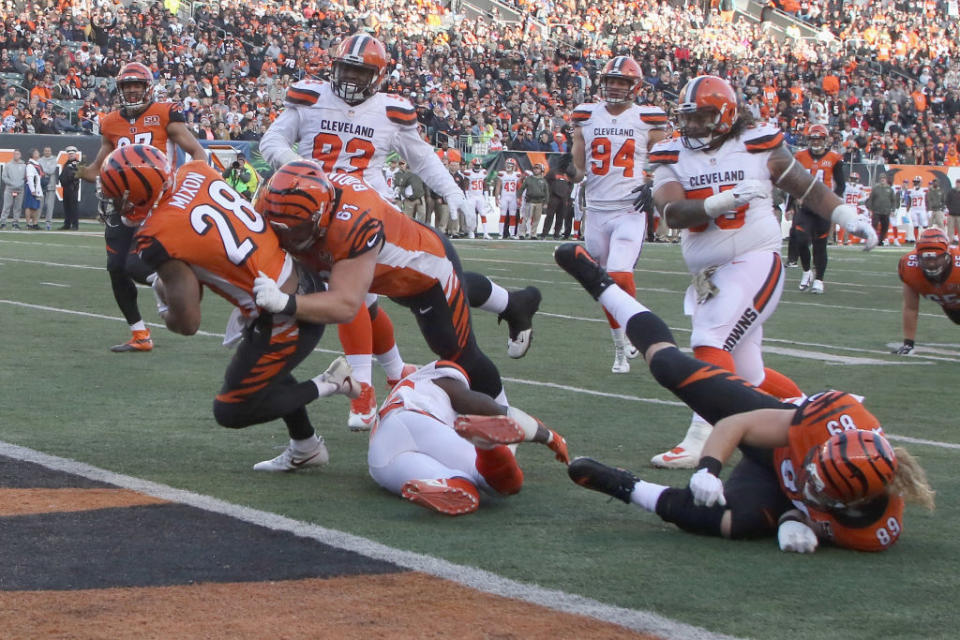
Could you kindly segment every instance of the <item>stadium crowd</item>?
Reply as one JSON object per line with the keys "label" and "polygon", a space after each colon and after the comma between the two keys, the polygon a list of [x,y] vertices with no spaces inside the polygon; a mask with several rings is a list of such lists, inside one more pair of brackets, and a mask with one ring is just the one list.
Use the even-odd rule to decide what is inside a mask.
{"label": "stadium crowd", "polygon": [[47,0],[26,3],[21,10],[10,0],[3,4],[0,38],[0,93],[3,97],[0,131],[36,133],[97,132],[97,116],[115,107],[114,75],[126,61],[142,61],[155,72],[157,95],[182,102],[189,127],[199,138],[257,140],[280,112],[285,85],[304,74],[327,75],[331,50],[345,35],[366,29],[384,41],[392,61],[385,89],[408,97],[416,106],[425,133],[438,147],[443,141],[466,151],[517,150],[567,151],[572,107],[594,95],[597,74],[611,54],[633,54],[646,76],[642,100],[669,109],[686,80],[704,72],[729,78],[757,118],[778,121],[792,143],[800,144],[809,124],[827,124],[848,161],[875,160],[897,163],[960,165],[960,62],[957,58],[956,20],[948,18],[948,2],[845,2],[837,0],[778,3],[819,30],[818,36],[777,38],[768,23],[739,18],[703,2],[560,0],[548,2],[513,0],[505,5],[520,13],[521,21],[509,25],[497,14],[453,19],[447,2],[364,0],[345,3],[303,0],[274,3],[111,2],[104,0]]}

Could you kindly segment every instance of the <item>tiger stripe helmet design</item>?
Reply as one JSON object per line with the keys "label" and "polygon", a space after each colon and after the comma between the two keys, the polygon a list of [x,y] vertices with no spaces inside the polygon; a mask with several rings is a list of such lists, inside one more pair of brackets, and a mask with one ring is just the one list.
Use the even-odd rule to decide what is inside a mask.
{"label": "tiger stripe helmet design", "polygon": [[[116,78],[116,84],[119,101],[125,114],[138,114],[151,104],[153,100],[152,86],[154,81],[152,71],[144,64],[137,62],[131,62],[122,67]],[[138,94],[131,87],[136,84],[142,84],[142,91]]]}
{"label": "tiger stripe helmet design", "polygon": [[265,217],[278,236],[283,247],[292,251],[302,251],[311,246],[320,238],[324,236],[330,223],[334,207],[335,188],[323,171],[321,163],[305,159],[290,162],[282,166],[257,193],[253,203],[254,208]]}
{"label": "tiger stripe helmet design", "polygon": [[385,78],[388,60],[384,45],[378,39],[366,34],[355,34],[343,40],[337,48],[332,66],[332,86],[335,94],[350,105],[357,105],[370,98],[378,92]]}
{"label": "tiger stripe helmet design", "polygon": [[146,217],[172,185],[173,174],[165,154],[154,146],[140,144],[119,146],[108,156],[101,167],[99,175],[99,194],[102,199],[112,201],[116,212],[133,220],[139,220]]}
{"label": "tiger stripe helmet design", "polygon": [[916,244],[915,250],[919,264],[926,277],[933,281],[943,281],[952,267],[952,257],[949,251],[949,241],[944,231],[936,227],[930,227],[922,232]]}
{"label": "tiger stripe helmet design", "polygon": [[[642,70],[635,60],[629,56],[617,56],[607,62],[599,77],[599,93],[602,100],[611,105],[630,104],[636,99],[639,93],[643,78]],[[630,84],[625,87],[619,84],[614,85],[610,80],[625,80]]]}
{"label": "tiger stripe helmet design", "polygon": [[725,80],[716,76],[705,75],[697,77],[687,82],[682,90],[677,110],[678,127],[684,146],[692,150],[708,148],[720,141],[723,136],[730,131],[738,116],[738,102],[737,95],[730,84]]}
{"label": "tiger stripe helmet design", "polygon": [[808,132],[808,139],[810,150],[814,156],[818,156],[823,155],[827,149],[827,142],[829,135],[827,128],[821,124],[817,124],[811,126]]}
{"label": "tiger stripe helmet design", "polygon": [[878,497],[883,494],[896,475],[898,467],[896,456],[889,442],[878,432],[853,428],[836,434],[821,445],[812,449],[805,460],[799,478],[804,500],[819,508],[842,509]]}

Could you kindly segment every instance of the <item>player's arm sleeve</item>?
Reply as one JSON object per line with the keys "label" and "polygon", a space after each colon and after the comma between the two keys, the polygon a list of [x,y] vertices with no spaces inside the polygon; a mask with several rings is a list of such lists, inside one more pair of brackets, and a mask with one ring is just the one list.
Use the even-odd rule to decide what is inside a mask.
{"label": "player's arm sleeve", "polygon": [[300,122],[299,108],[288,105],[285,109],[270,126],[264,134],[259,144],[259,149],[263,157],[276,170],[286,163],[300,159],[299,154],[292,148],[298,141]]}
{"label": "player's arm sleeve", "polygon": [[446,199],[454,195],[462,195],[462,191],[447,169],[443,165],[440,159],[434,152],[431,146],[420,138],[415,126],[401,128],[396,139],[395,149],[408,163],[412,171],[419,176],[428,187]]}
{"label": "player's arm sleeve", "polygon": [[842,162],[837,162],[833,167],[833,174],[834,192],[838,197],[842,197],[846,184],[842,166]]}

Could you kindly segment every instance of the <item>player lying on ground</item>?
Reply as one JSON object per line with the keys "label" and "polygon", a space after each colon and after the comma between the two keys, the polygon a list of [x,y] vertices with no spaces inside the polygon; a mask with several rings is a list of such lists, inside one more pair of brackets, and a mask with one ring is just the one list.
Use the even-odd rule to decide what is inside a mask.
{"label": "player lying on ground", "polygon": [[449,515],[460,515],[473,512],[478,508],[480,494],[511,495],[520,491],[524,477],[510,446],[526,441],[544,444],[555,452],[557,459],[566,464],[569,460],[565,439],[521,410],[501,405],[485,394],[470,390],[467,372],[451,361],[436,361],[425,366],[403,379],[393,390],[381,407],[379,427],[372,432],[368,454],[369,473],[377,483],[388,490],[424,507]]}
{"label": "player lying on ground", "polygon": [[[640,480],[628,471],[612,468],[589,458],[577,458],[569,465],[569,477],[579,484],[636,505],[689,532],[732,538],[777,535],[782,551],[813,552],[821,540],[854,550],[877,551],[889,548],[902,535],[905,498],[933,509],[933,493],[920,466],[903,448],[891,448],[877,419],[853,395],[831,390],[791,404],[769,396],[730,372],[681,353],[666,323],[618,287],[605,271],[579,244],[564,244],[555,251],[556,262],[571,275],[626,328],[628,338],[639,348],[655,379],[715,426],[705,444],[697,469],[686,488],[673,488]],[[743,456],[725,483],[718,478],[723,464],[738,447]]]}

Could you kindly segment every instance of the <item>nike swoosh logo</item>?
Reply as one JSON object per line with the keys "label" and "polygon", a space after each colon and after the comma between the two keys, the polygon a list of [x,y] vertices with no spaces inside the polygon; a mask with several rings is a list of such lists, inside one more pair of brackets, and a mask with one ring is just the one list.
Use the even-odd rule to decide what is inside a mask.
{"label": "nike swoosh logo", "polygon": [[290,462],[293,466],[297,466],[298,467],[303,465],[318,457],[320,454],[319,450],[318,452],[308,458],[301,460],[291,459]]}
{"label": "nike swoosh logo", "polygon": [[371,424],[376,418],[377,413],[375,413],[369,418],[367,418],[361,417],[361,421],[365,424]]}
{"label": "nike swoosh logo", "polygon": [[428,313],[432,310],[433,306],[428,306],[430,307],[420,308],[418,311],[419,314],[424,315]]}
{"label": "nike swoosh logo", "polygon": [[367,247],[373,247],[379,240],[379,236],[371,238],[367,243],[366,242]]}
{"label": "nike swoosh logo", "polygon": [[677,460],[690,457],[688,454],[675,455],[667,454],[663,454],[662,459],[666,462],[668,462]]}

